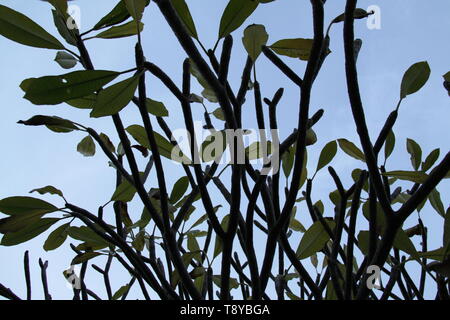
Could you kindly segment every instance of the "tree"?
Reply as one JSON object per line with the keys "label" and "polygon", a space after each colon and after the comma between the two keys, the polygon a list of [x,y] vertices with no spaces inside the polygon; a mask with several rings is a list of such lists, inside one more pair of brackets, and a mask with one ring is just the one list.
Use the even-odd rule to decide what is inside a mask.
{"label": "tree", "polygon": [[[429,64],[424,61],[412,65],[403,76],[398,104],[388,117],[376,140],[371,141],[358,83],[357,60],[362,41],[354,37],[355,20],[366,19],[371,13],[357,7],[357,0],[348,0],[343,14],[333,19],[325,30],[325,1],[311,0],[314,38],[282,39],[270,45],[264,25],[248,25],[241,40],[248,56],[243,69],[241,82],[234,86],[229,82],[230,60],[234,41],[232,35],[258,7],[274,1],[230,0],[221,18],[217,43],[208,51],[199,39],[195,23],[185,0],[122,0],[90,30],[82,33],[68,12],[66,0],[47,0],[52,4],[54,21],[60,35],[75,50],[71,50],[29,18],[5,6],[0,6],[0,34],[23,45],[57,50],[56,61],[67,70],[81,64],[84,69],[60,75],[26,79],[20,84],[26,99],[37,105],[65,104],[90,111],[90,118],[111,117],[121,144],[115,145],[108,136],[82,124],[56,116],[36,115],[19,123],[28,126],[44,126],[57,133],[83,132],[87,134],[76,147],[84,156],[93,156],[98,145],[116,172],[116,190],[107,204],[100,206],[96,214],[70,202],[59,189],[51,185],[31,191],[59,196],[65,204],[61,207],[35,197],[13,196],[0,200],[0,211],[7,216],[0,220],[1,245],[10,246],[25,242],[51,229],[44,246],[44,250],[56,250],[69,238],[80,243],[70,245],[75,254],[72,265],[82,264],[80,279],[67,269],[66,277],[74,282],[74,299],[100,298],[83,279],[89,266],[103,275],[108,299],[126,298],[131,287],[137,282],[145,299],[156,296],[162,299],[231,299],[231,289],[240,289],[239,298],[257,300],[271,298],[286,299],[400,299],[394,292],[397,288],[405,299],[424,299],[425,281],[435,281],[437,299],[448,299],[449,249],[449,218],[436,186],[450,175],[450,152],[440,160],[440,150],[436,149],[423,159],[421,147],[412,139],[406,140],[413,170],[386,170],[386,162],[395,147],[394,128],[402,101],[422,88],[430,76]],[[318,141],[313,127],[323,118],[324,110],[311,111],[311,91],[330,51],[330,28],[343,24],[346,79],[352,114],[362,148],[344,138],[331,141],[322,148],[314,174],[307,171],[307,149]],[[176,36],[187,57],[183,63],[181,88],[158,66],[146,60],[142,46],[144,12],[148,5],[157,6]],[[277,107],[285,91],[281,87],[271,99],[263,98],[256,71],[257,59],[267,59],[292,81],[292,86],[299,91],[298,126],[285,138],[278,137]],[[136,36],[135,68],[121,72],[95,69],[84,41],[94,38],[109,39]],[[161,81],[179,102],[182,111],[186,140],[174,139],[164,103],[147,98],[146,75],[152,75]],[[405,230],[404,223],[416,211],[420,212],[428,200],[445,221],[437,227],[444,233],[442,247],[430,251],[427,247],[427,228],[419,217],[417,226]],[[352,170],[353,185],[345,186],[331,164],[339,148],[347,155],[364,163],[365,169]],[[316,174],[328,166],[329,177],[336,188],[329,196],[334,208],[325,212],[325,198],[314,203],[312,191]],[[120,263],[132,279],[117,291],[110,287],[109,272],[112,261]],[[258,129],[249,131],[241,110],[252,93]],[[209,134],[200,144],[192,110],[196,103],[205,108],[202,124]],[[169,191],[167,165],[174,160],[185,172]],[[121,117],[133,104],[139,109],[140,123],[125,127]],[[302,77],[287,65],[285,56],[305,61],[306,67]],[[46,284],[47,262],[39,260],[46,299],[52,299]],[[304,267],[308,258],[317,269],[319,258],[323,258],[322,270],[314,280],[310,268]],[[307,229],[296,217],[297,209],[309,215],[313,223]],[[140,217],[128,207],[136,194],[142,210]],[[0,284],[0,294],[9,299],[19,299],[10,289]],[[414,277],[406,268],[407,263],[420,265],[420,277]],[[190,90],[193,76],[203,89],[201,97]],[[103,269],[92,263],[103,255],[108,261]],[[422,237],[422,247],[418,249],[410,239],[415,236]],[[245,144],[250,131],[257,131],[257,140]],[[382,272],[389,280],[380,286],[375,281]],[[30,278],[26,270],[27,297],[31,297]],[[212,187],[219,189],[223,201],[212,195]],[[296,233],[301,239],[296,249],[293,239]],[[25,270],[29,269],[29,256],[25,252]],[[218,105],[213,112],[207,110],[213,103]],[[128,78],[112,84],[120,75]],[[156,122],[165,136],[155,131]],[[448,72],[443,78],[448,89]],[[147,179],[153,170],[155,181]],[[384,164],[379,158],[384,149]],[[145,170],[139,167],[146,158]]]}

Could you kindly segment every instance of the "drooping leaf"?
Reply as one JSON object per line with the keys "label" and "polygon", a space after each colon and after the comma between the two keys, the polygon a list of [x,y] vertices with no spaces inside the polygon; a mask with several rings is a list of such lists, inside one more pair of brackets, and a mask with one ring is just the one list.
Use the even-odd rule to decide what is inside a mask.
{"label": "drooping leaf", "polygon": [[77,146],[77,151],[81,153],[83,156],[87,157],[91,157],[95,155],[95,153],[96,149],[95,144],[91,136],[89,135],[88,135],[80,141],[80,142]]}
{"label": "drooping leaf", "polygon": [[80,109],[92,109],[97,100],[97,96],[96,94],[92,94],[87,96],[71,100],[66,101],[67,104],[73,107]]}
{"label": "drooping leaf", "polygon": [[104,133],[100,133],[99,137],[108,150],[112,153],[116,152],[115,151],[115,147],[114,145],[111,141],[109,137],[105,134]]}
{"label": "drooping leaf", "polygon": [[96,35],[95,38],[107,39],[111,39],[127,37],[132,36],[138,34],[138,29],[140,33],[144,28],[144,24],[141,22],[139,22],[139,29],[136,28],[136,22],[132,21],[119,26],[114,26],[109,29],[102,32]]}
{"label": "drooping leaf", "polygon": [[113,115],[121,111],[125,107],[127,106],[132,99],[137,88],[139,81],[139,76],[134,76],[113,85],[101,91],[98,95],[97,100],[90,115],[92,117],[96,118],[100,117]]}
{"label": "drooping leaf", "polygon": [[25,98],[34,104],[39,105],[54,105],[74,99],[87,96],[99,90],[106,84],[115,79],[120,74],[112,71],[94,70],[85,70],[83,71],[78,71],[58,76],[47,76],[39,78],[29,79],[23,81],[21,87],[25,92]]}
{"label": "drooping leaf", "polygon": [[172,5],[183,23],[186,29],[186,30],[190,36],[198,40],[198,36],[194,21],[193,21],[188,5],[187,5],[185,0],[171,0]]}
{"label": "drooping leaf", "polygon": [[283,171],[286,177],[290,177],[289,176],[292,170],[294,163],[295,153],[295,149],[292,145],[282,156],[282,165]]}
{"label": "drooping leaf", "polygon": [[409,95],[414,93],[421,89],[425,85],[429,78],[431,71],[427,61],[423,61],[414,64],[406,71],[402,79],[400,96],[402,99]]}
{"label": "drooping leaf", "polygon": [[[305,232],[301,240],[298,248],[296,253],[299,260],[301,260],[309,257],[322,249],[325,245],[330,239],[330,237],[322,225],[320,221],[317,221]],[[331,230],[333,230],[335,223],[332,221],[326,221]]]}
{"label": "drooping leaf", "polygon": [[46,251],[50,251],[56,249],[62,245],[65,241],[67,239],[68,231],[69,226],[70,228],[70,223],[67,223],[62,225],[49,234],[49,235],[43,246],[44,250]]}
{"label": "drooping leaf", "polygon": [[[356,8],[354,12],[354,18],[357,19],[361,19],[368,16],[368,14],[366,10],[360,8]],[[332,20],[332,23],[336,23],[343,22],[345,18],[345,13],[342,13],[342,14],[338,16]]]}
{"label": "drooping leaf", "polygon": [[254,11],[257,7],[259,3],[258,1],[246,0],[230,0],[222,15],[220,23],[218,39],[224,38],[232,32],[241,26],[245,21]]}
{"label": "drooping leaf", "polygon": [[58,49],[62,50],[64,47],[56,38],[51,35],[36,23],[24,15],[14,10],[0,4],[0,35],[1,35],[11,40],[19,43],[25,45],[39,48]]}
{"label": "drooping leaf", "polygon": [[44,218],[39,220],[16,232],[6,233],[1,240],[0,244],[6,246],[13,246],[30,240],[36,237],[44,232],[49,228],[55,223],[61,219],[55,218]]}
{"label": "drooping leaf", "polygon": [[75,34],[79,31],[76,29],[70,30],[67,26],[67,22],[68,16],[61,13],[61,11],[57,10],[52,10],[52,14],[54,23],[56,28],[57,28],[58,32],[64,39],[67,43],[72,45],[75,46],[77,45],[77,40]]}
{"label": "drooping leaf", "polygon": [[77,227],[71,226],[68,230],[68,235],[73,239],[97,245],[103,245],[107,246],[110,244],[92,230],[85,226]]}
{"label": "drooping leaf", "polygon": [[353,143],[349,141],[346,139],[338,139],[338,142],[340,147],[345,153],[354,158],[358,160],[365,161],[365,156],[363,152]]}
{"label": "drooping leaf", "polygon": [[318,163],[316,171],[318,171],[327,165],[332,161],[335,156],[337,152],[337,145],[336,141],[331,141],[325,145],[320,154]]}
{"label": "drooping leaf", "polygon": [[225,121],[225,114],[224,116],[223,111],[220,107],[216,109],[215,109],[212,114],[218,119],[220,120]]}
{"label": "drooping leaf", "polygon": [[293,39],[286,39],[280,40],[276,42],[269,47],[278,54],[294,58],[298,58],[302,60],[307,61],[309,58],[311,52],[313,41],[312,39],[297,38]]}
{"label": "drooping leaf", "polygon": [[62,68],[66,69],[70,69],[74,67],[75,67],[78,62],[78,61],[75,57],[68,53],[64,51],[58,51],[56,55],[55,60]]}
{"label": "drooping leaf", "polygon": [[[214,250],[213,259],[217,257],[221,252],[222,254],[223,247],[223,243],[221,238],[217,235],[216,236],[215,246]],[[229,221],[230,216],[228,215],[224,216],[224,217],[221,222],[221,226],[225,233],[226,231],[227,233]]]}
{"label": "drooping leaf", "polygon": [[242,39],[244,46],[248,54],[252,59],[253,61],[257,61],[256,60],[262,51],[262,46],[266,45],[268,40],[269,36],[266,31],[264,25],[253,24],[246,28],[244,32],[244,35]]}
{"label": "drooping leaf", "polygon": [[272,146],[271,141],[267,141],[266,146],[265,146],[261,143],[258,141],[249,145],[245,150],[246,155],[247,155],[249,160],[253,160],[262,158],[271,154],[272,150]]}

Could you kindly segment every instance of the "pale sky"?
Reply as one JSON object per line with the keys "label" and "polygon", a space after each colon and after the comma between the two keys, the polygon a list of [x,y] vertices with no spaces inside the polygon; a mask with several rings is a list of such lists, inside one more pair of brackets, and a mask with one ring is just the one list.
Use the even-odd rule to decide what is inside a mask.
{"label": "pale sky", "polygon": [[[358,2],[358,7],[366,9],[372,4],[381,8],[381,30],[369,30],[364,19],[356,22],[356,36],[364,41],[358,62],[361,92],[371,137],[374,141],[387,116],[395,107],[399,98],[401,80],[404,72],[414,63],[427,60],[431,69],[431,76],[427,84],[417,93],[406,98],[403,102],[395,129],[397,141],[396,149],[387,165],[387,170],[412,170],[406,148],[406,138],[412,138],[421,145],[424,157],[435,148],[441,148],[441,158],[450,148],[448,133],[450,122],[449,97],[442,85],[442,75],[450,70],[449,57],[450,4],[449,0],[434,0],[432,7],[427,1],[413,0],[407,1],[366,0]],[[25,47],[0,36],[0,90],[2,114],[0,139],[2,180],[0,191],[0,198],[27,194],[32,189],[49,185],[60,188],[70,202],[94,211],[109,200],[114,190],[115,172],[107,165],[107,158],[100,152],[90,159],[76,152],[76,145],[85,136],[79,133],[57,134],[40,127],[25,127],[15,123],[37,114],[56,115],[93,127],[99,132],[106,132],[117,145],[118,140],[110,118],[90,119],[87,111],[75,109],[66,105],[50,106],[35,106],[25,99],[19,85],[26,78],[68,73],[53,61],[57,51]],[[326,114],[315,128],[318,138],[318,143],[308,149],[309,157],[308,167],[314,170],[321,149],[330,140],[345,138],[359,144],[351,114],[345,83],[342,35],[342,23],[333,27],[331,33],[331,51],[313,88],[311,105],[312,113],[322,107]],[[24,250],[30,250],[34,298],[43,298],[37,261],[39,257],[49,261],[49,286],[54,298],[72,298],[72,293],[61,274],[73,257],[68,241],[59,249],[49,252],[43,250],[42,245],[48,235],[49,231],[35,239],[15,247],[0,247],[0,282],[21,296],[25,294],[22,259]],[[230,71],[230,81],[234,89],[238,86],[246,56],[241,39],[245,27],[253,23],[264,24],[269,35],[269,44],[284,38],[312,38],[311,10],[309,1],[278,0],[272,3],[261,5],[242,27],[233,32],[234,45]],[[147,60],[157,64],[179,84],[184,53],[155,5],[151,4],[146,10],[144,18],[143,46]],[[299,99],[297,89],[262,55],[257,62],[258,79],[261,83],[263,97],[271,98],[279,87],[285,87],[285,93],[278,109],[280,135],[282,139],[296,126]],[[121,71],[134,67],[134,37],[124,39],[102,40],[89,40],[87,44],[95,67],[99,69]],[[210,49],[216,42],[220,18],[227,0],[187,0],[201,40]],[[53,24],[49,4],[40,1],[20,0],[0,0],[1,4],[21,12],[43,26],[48,32],[60,38]],[[170,113],[169,124],[172,129],[184,127],[179,103],[155,78],[148,76],[148,94],[150,98],[164,102]],[[81,31],[87,31],[119,1],[108,0],[78,0],[73,3],[81,7]],[[420,215],[430,230],[429,249],[435,249],[441,245],[443,219],[427,204]],[[332,163],[347,188],[352,182],[350,174],[354,167],[364,168],[364,164],[340,152]],[[315,200],[321,199],[326,205],[326,215],[331,216],[328,194],[335,189],[325,169],[315,179],[313,196]],[[326,24],[344,11],[345,1],[329,1],[325,5]],[[89,269],[86,282],[89,287],[104,297],[103,280],[96,271]],[[181,167],[168,163],[165,171],[169,190],[182,173]],[[244,110],[244,125],[249,128],[255,128],[253,99],[249,98]],[[113,266],[113,291],[129,281],[116,262]],[[141,124],[135,108],[131,104],[122,114],[125,125]],[[449,180],[438,186],[445,208],[449,205]],[[287,58],[282,58],[302,76],[306,62]],[[306,226],[310,224],[307,211],[301,205],[296,215]],[[194,117],[201,119],[203,111],[201,105],[193,105]],[[138,218],[143,207],[136,200],[132,217]],[[42,198],[55,204],[64,205],[58,198],[46,196]],[[406,226],[417,224],[417,213],[413,213]],[[223,203],[218,193],[214,190],[215,204]],[[297,247],[299,235],[291,238],[293,248]],[[218,106],[210,103],[206,106],[211,113]],[[367,230],[367,225],[362,217],[360,228]],[[152,187],[156,187],[156,178],[151,174]],[[102,259],[96,259],[93,263],[103,266]],[[201,205],[197,202],[200,214],[204,214]],[[78,64],[73,71],[83,68]],[[304,264],[311,267],[308,258]],[[226,214],[227,206],[220,213]],[[109,209],[105,215],[113,213]]]}

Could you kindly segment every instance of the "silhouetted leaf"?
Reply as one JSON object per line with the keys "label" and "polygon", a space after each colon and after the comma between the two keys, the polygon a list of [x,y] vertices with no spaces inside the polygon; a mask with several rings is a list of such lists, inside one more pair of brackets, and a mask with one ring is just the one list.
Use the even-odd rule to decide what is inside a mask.
{"label": "silhouetted leaf", "polygon": [[45,187],[34,189],[30,191],[30,193],[37,192],[42,195],[47,194],[58,195],[63,198],[64,198],[62,191],[52,186],[45,186]]}
{"label": "silhouetted leaf", "polygon": [[422,159],[422,152],[421,148],[415,141],[411,139],[407,139],[407,150],[411,157],[411,162],[414,169],[414,170],[418,170],[420,166]]}
{"label": "silhouetted leaf", "polygon": [[318,163],[316,171],[318,171],[330,163],[335,156],[337,152],[337,145],[336,141],[331,141],[325,145],[320,154]]}
{"label": "silhouetted leaf", "polygon": [[24,15],[14,10],[0,4],[0,35],[18,43],[29,46],[41,48],[56,49],[64,49],[64,47],[56,38],[51,35],[36,23]]}
{"label": "silhouetted leaf", "polygon": [[262,51],[262,46],[266,45],[268,40],[269,36],[266,31],[264,26],[262,25],[253,24],[246,28],[244,32],[244,36],[242,39],[245,48],[247,52],[254,62],[256,60]]}
{"label": "silhouetted leaf", "polygon": [[57,211],[59,209],[51,204],[43,200],[30,197],[24,197],[14,196],[16,197],[11,197],[0,200],[0,212],[10,216],[18,215],[45,214]]}
{"label": "silhouetted leaf", "polygon": [[433,166],[439,157],[440,153],[440,149],[438,148],[430,152],[430,153],[422,164],[422,171],[426,172],[427,171]]}
{"label": "silhouetted leaf", "polygon": [[402,99],[409,95],[414,93],[421,89],[425,85],[429,78],[431,71],[429,66],[427,62],[423,61],[424,62],[419,62],[412,65],[405,73],[402,80],[401,87],[401,91],[400,95]]}
{"label": "silhouetted leaf", "polygon": [[183,23],[187,31],[190,36],[198,40],[198,36],[194,21],[193,21],[189,8],[186,3],[185,0],[171,0],[172,5]]}
{"label": "silhouetted leaf", "polygon": [[113,115],[121,111],[123,108],[127,106],[132,99],[137,88],[139,81],[139,76],[134,76],[113,85],[101,91],[98,95],[97,100],[90,115],[92,117],[96,118],[100,117]]}
{"label": "silhouetted leaf", "polygon": [[415,171],[403,171],[397,170],[399,171],[392,171],[384,173],[382,174],[389,177],[393,177],[398,179],[401,180],[411,181],[417,183],[424,183],[428,176],[426,173]]}
{"label": "silhouetted leaf", "polygon": [[146,101],[146,103],[147,111],[152,114],[158,117],[165,117],[169,116],[169,113],[165,106],[162,102],[156,101],[148,98]]}
{"label": "silhouetted leaf", "polygon": [[28,79],[21,83],[21,87],[25,92],[24,98],[37,105],[54,105],[74,99],[87,96],[99,90],[106,84],[115,79],[120,74],[112,71],[92,70],[85,70],[83,71],[78,71],[58,76],[48,76],[37,78]]}
{"label": "silhouetted leaf", "polygon": [[99,252],[87,252],[76,256],[72,261],[72,263],[73,265],[80,264],[84,262],[88,261],[98,256],[103,255]]}
{"label": "silhouetted leaf", "polygon": [[363,152],[353,143],[345,139],[338,139],[338,142],[340,147],[345,153],[354,158],[365,162],[365,156]]}
{"label": "silhouetted leaf", "polygon": [[259,3],[257,1],[247,0],[230,0],[222,15],[220,23],[219,32],[219,39],[225,37],[238,28],[242,25],[245,21],[254,11],[257,7]]}
{"label": "silhouetted leaf", "polygon": [[30,240],[36,237],[44,232],[49,228],[55,223],[61,219],[55,218],[43,218],[25,227],[17,232],[13,232],[5,234],[1,240],[0,244],[6,246],[11,246],[19,244]]}
{"label": "silhouetted leaf", "polygon": [[67,234],[69,226],[70,228],[70,223],[67,223],[62,225],[49,234],[49,235],[43,246],[43,247],[45,251],[50,251],[56,249],[62,245],[65,241],[67,238]]}
{"label": "silhouetted leaf", "polygon": [[[317,221],[305,232],[301,240],[298,248],[296,253],[299,260],[301,260],[309,257],[322,249],[325,245],[331,238],[323,227],[320,221]],[[332,221],[326,221],[326,222],[332,231],[334,229],[335,223]]]}
{"label": "silhouetted leaf", "polygon": [[297,39],[286,39],[280,40],[271,45],[270,48],[278,54],[307,61],[309,58],[311,52],[313,41],[312,39],[295,38]]}
{"label": "silhouetted leaf", "polygon": [[144,28],[144,24],[141,22],[139,22],[139,29],[136,28],[136,22],[132,21],[125,24],[118,26],[114,26],[109,29],[102,32],[96,35],[95,38],[110,39],[120,38],[132,36],[138,34],[138,29],[140,33]]}
{"label": "silhouetted leaf", "polygon": [[177,180],[177,181],[174,186],[170,195],[169,201],[173,204],[180,200],[187,190],[189,185],[189,181],[188,177],[184,176]]}

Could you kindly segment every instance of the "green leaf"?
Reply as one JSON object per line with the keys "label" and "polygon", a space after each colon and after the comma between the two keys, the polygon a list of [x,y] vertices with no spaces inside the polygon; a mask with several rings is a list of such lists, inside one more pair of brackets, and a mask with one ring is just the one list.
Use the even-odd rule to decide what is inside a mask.
{"label": "green leaf", "polygon": [[134,197],[137,191],[136,190],[134,186],[130,184],[131,183],[126,180],[125,180],[121,182],[121,183],[117,188],[112,196],[111,201],[115,201],[130,202]]}
{"label": "green leaf", "polygon": [[[178,148],[174,150],[175,147],[166,139],[162,136],[156,132],[153,132],[158,148],[160,155],[167,158],[172,160],[177,161],[177,159],[172,159],[172,150],[175,154],[175,152]],[[142,126],[136,125],[132,125],[125,129],[139,144],[150,150],[151,150],[146,131]],[[189,163],[190,161],[186,156],[182,155],[181,157],[184,163]]]}
{"label": "green leaf", "polygon": [[73,239],[85,242],[96,245],[103,245],[107,246],[110,244],[90,229],[88,227],[84,226],[77,227],[71,226],[68,230],[68,235]]}
{"label": "green leaf", "polygon": [[132,99],[137,88],[139,81],[139,76],[134,76],[113,85],[101,91],[98,95],[97,100],[90,115],[90,116],[95,118],[117,114],[119,112],[125,107],[127,106]]}
{"label": "green leaf", "polygon": [[258,141],[256,141],[249,145],[245,150],[246,155],[248,156],[249,160],[253,160],[262,158],[271,154],[272,144],[271,146],[271,141],[267,141],[265,148],[265,150],[263,144]]}
{"label": "green leaf", "polygon": [[225,121],[225,116],[222,109],[220,107],[216,109],[215,109],[212,114],[218,119],[224,121]]}
{"label": "green leaf", "polygon": [[17,232],[13,232],[5,234],[1,240],[0,244],[6,246],[13,246],[30,240],[36,237],[44,232],[49,228],[55,223],[61,219],[55,218],[43,218],[32,224],[31,224]]}
{"label": "green leaf", "polygon": [[72,261],[72,263],[73,265],[80,264],[87,261],[92,259],[100,255],[103,255],[99,252],[87,252],[76,256]]}
{"label": "green leaf", "polygon": [[444,75],[443,76],[444,80],[448,82],[450,82],[450,71],[448,72]]}
{"label": "green leaf", "polygon": [[394,132],[391,129],[387,136],[385,144],[385,149],[384,147],[385,153],[385,159],[388,159],[392,153],[394,149],[395,145],[395,141],[396,141]]}
{"label": "green leaf", "polygon": [[328,143],[327,143],[324,148],[323,148],[319,157],[319,161],[318,162],[316,171],[318,171],[327,165],[332,161],[335,156],[337,152],[337,145],[336,141],[332,141]]}
{"label": "green leaf", "polygon": [[411,156],[411,162],[413,167],[416,172],[419,168],[422,160],[422,151],[420,146],[413,140],[408,138],[407,141],[407,150],[408,152]]}
{"label": "green leaf", "polygon": [[187,244],[189,251],[194,252],[200,251],[200,247],[195,237],[191,235],[188,235],[188,239]]}
{"label": "green leaf", "polygon": [[95,144],[91,136],[88,135],[80,141],[80,142],[77,146],[77,151],[79,152],[86,157],[91,157],[95,155],[95,153],[96,149]]}
{"label": "green leaf", "polygon": [[368,255],[369,251],[370,233],[370,231],[360,231],[358,235],[358,246],[361,251],[364,255]]}
{"label": "green leaf", "polygon": [[363,152],[353,143],[349,141],[346,139],[338,139],[338,142],[340,147],[345,153],[354,158],[365,162],[365,156]]}
{"label": "green leaf", "polygon": [[114,145],[106,134],[102,133],[99,134],[100,139],[104,144],[108,150],[112,153],[116,152],[115,151],[115,147]]}
{"label": "green leaf", "polygon": [[214,91],[206,80],[200,72],[194,61],[191,59],[189,60],[190,64],[190,73],[196,78],[199,83],[204,89],[202,92],[202,96],[212,103],[217,103],[218,101]]}
{"label": "green leaf", "polygon": [[289,177],[290,174],[292,170],[294,164],[295,154],[295,149],[292,145],[282,156],[282,166],[285,177]]}
{"label": "green leaf", "polygon": [[64,198],[62,191],[52,186],[45,186],[45,187],[34,189],[29,192],[30,193],[37,192],[42,195],[47,194],[58,195],[63,198]]}
{"label": "green leaf", "polygon": [[116,291],[112,297],[112,300],[117,300],[119,299],[128,292],[130,288],[129,284],[128,284],[121,287]]}
{"label": "green leaf", "polygon": [[443,205],[439,191],[437,189],[433,189],[431,193],[429,194],[428,198],[432,206],[436,211],[439,214],[443,217],[446,215],[444,205]]}
{"label": "green leaf", "polygon": [[429,78],[431,71],[427,61],[423,61],[414,64],[406,71],[402,79],[400,96],[402,99],[409,95],[414,93],[421,89],[425,85]]}
{"label": "green leaf", "polygon": [[11,197],[0,200],[0,212],[4,213],[4,214],[13,216],[18,215],[41,215],[57,211],[59,209],[51,204],[43,200],[30,197],[17,197]]}
{"label": "green leaf", "polygon": [[389,177],[393,177],[398,179],[401,180],[411,181],[417,183],[424,183],[428,176],[426,173],[415,171],[403,171],[397,170],[399,171],[392,171],[384,173],[382,174]]}
{"label": "green leaf", "polygon": [[121,0],[124,1],[127,9],[130,14],[136,22],[141,21],[145,7],[146,7],[146,0]]}
{"label": "green leaf", "polygon": [[[331,238],[323,227],[320,221],[317,221],[305,232],[301,240],[296,253],[299,260],[301,260],[309,257],[319,251],[322,250],[325,245]],[[332,231],[336,223],[332,221],[326,221],[326,222]]]}
{"label": "green leaf", "polygon": [[443,247],[446,248],[447,252],[450,248],[450,208],[449,206],[445,215],[444,229],[443,236]]}
{"label": "green leaf", "polygon": [[70,227],[70,223],[67,223],[62,225],[56,229],[51,233],[49,235],[43,246],[44,250],[47,251],[55,250],[63,244],[67,238],[68,234],[68,228]]}
{"label": "green leaf", "polygon": [[[360,8],[356,8],[354,12],[354,18],[357,19],[361,19],[368,16],[368,14],[366,10]],[[343,22],[345,18],[345,13],[342,13],[342,14],[338,16],[332,20],[332,23],[336,23]]]}
{"label": "green leaf", "polygon": [[177,181],[174,186],[170,195],[169,201],[173,204],[180,200],[187,190],[189,185],[189,181],[188,177],[184,176],[177,180]]}
{"label": "green leaf", "polygon": [[[229,278],[230,282],[229,284],[231,289],[235,289],[239,288],[239,282],[234,278]],[[213,281],[220,289],[221,283],[221,275],[214,275],[213,277]]]}
{"label": "green leaf", "polygon": [[418,253],[412,242],[403,229],[399,229],[396,236],[394,240],[394,247],[407,253],[411,256],[415,258],[419,257],[418,256]]}
{"label": "green leaf", "polygon": [[48,128],[54,131],[65,132],[70,132],[76,130],[80,130],[72,121],[54,116],[48,116],[38,115],[24,121],[18,121],[19,124],[30,126],[40,126],[44,125]]}
{"label": "green leaf", "polygon": [[425,252],[419,252],[418,255],[419,257],[424,258],[425,258],[442,262],[446,256],[445,253],[445,248],[443,247],[437,249]]}
{"label": "green leaf", "polygon": [[70,30],[67,26],[67,21],[68,17],[67,14],[63,15],[60,11],[61,10],[52,10],[52,14],[54,23],[57,29],[59,34],[64,38],[67,43],[76,46],[77,42],[75,34],[78,30]]}
{"label": "green leaf", "polygon": [[93,29],[97,30],[114,25],[121,23],[129,18],[130,16],[124,1],[120,1],[115,7],[96,24]]}
{"label": "green leaf", "polygon": [[24,45],[40,48],[57,49],[64,49],[64,46],[56,38],[51,35],[36,23],[24,15],[3,5],[0,5],[0,35],[1,35],[11,40]]}
{"label": "green leaf", "polygon": [[87,96],[99,90],[106,84],[115,79],[119,74],[118,72],[99,70],[87,70],[83,71],[78,71],[58,76],[46,76],[40,78],[28,79],[22,82],[21,88],[26,92],[24,98],[37,105],[54,105],[74,99]]}
{"label": "green leaf", "polygon": [[172,5],[183,23],[185,27],[188,34],[192,37],[198,40],[198,36],[194,21],[193,21],[189,8],[186,3],[185,0],[171,0]]}
{"label": "green leaf", "polygon": [[269,37],[264,26],[265,25],[261,25],[253,24],[246,28],[244,32],[244,36],[242,39],[245,48],[248,54],[254,62],[262,52],[262,46],[266,45]]}
{"label": "green leaf", "polygon": [[308,129],[306,132],[306,146],[314,145],[317,141],[317,136],[313,129]]}
{"label": "green leaf", "polygon": [[140,33],[144,28],[144,24],[141,22],[139,22],[139,29],[136,28],[136,24],[135,21],[131,21],[127,23],[119,26],[114,26],[109,29],[102,32],[96,35],[95,38],[110,39],[120,38],[132,36],[138,34],[138,29]]}
{"label": "green leaf", "polygon": [[221,130],[222,131],[213,131],[210,135],[206,137],[201,146],[201,159],[205,162],[209,162],[214,160],[218,161],[222,156],[227,147],[226,135],[225,131]]}
{"label": "green leaf", "polygon": [[269,47],[278,54],[294,58],[298,58],[302,60],[307,61],[309,58],[311,52],[313,41],[312,39],[294,38],[296,39],[286,39],[280,40],[276,42]]}
{"label": "green leaf", "polygon": [[427,171],[433,166],[439,157],[440,153],[440,149],[438,148],[434,150],[426,157],[424,164],[423,162],[422,165],[422,171],[426,172]]}
{"label": "green leaf", "polygon": [[[223,243],[221,238],[217,235],[216,236],[215,246],[214,250],[213,259],[214,259],[222,252],[223,248]],[[221,226],[225,233],[226,231],[227,233],[229,221],[230,215],[225,215],[221,222]]]}
{"label": "green leaf", "polygon": [[71,100],[66,101],[66,103],[73,107],[80,109],[92,109],[97,100],[97,96],[96,94],[92,94],[87,96]]}
{"label": "green leaf", "polygon": [[257,7],[259,3],[257,1],[249,0],[230,0],[222,15],[220,23],[218,39],[224,38],[232,32],[241,26],[245,21],[254,11]]}
{"label": "green leaf", "polygon": [[75,57],[68,53],[64,51],[58,51],[56,55],[55,60],[62,68],[66,69],[70,69],[74,67],[75,67],[78,62],[78,61]]}
{"label": "green leaf", "polygon": [[148,112],[158,117],[165,117],[169,116],[169,113],[165,106],[162,102],[157,101],[147,98],[146,103],[146,107]]}

